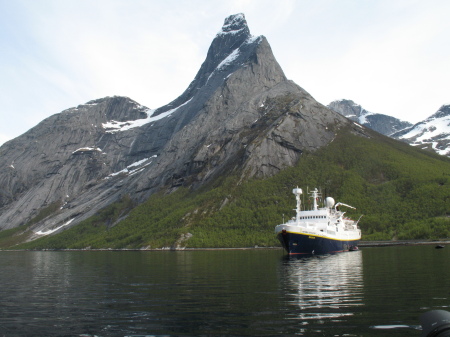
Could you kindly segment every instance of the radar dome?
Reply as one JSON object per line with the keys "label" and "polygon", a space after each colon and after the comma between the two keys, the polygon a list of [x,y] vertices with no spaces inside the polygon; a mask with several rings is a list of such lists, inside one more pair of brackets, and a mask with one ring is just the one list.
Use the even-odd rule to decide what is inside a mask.
{"label": "radar dome", "polygon": [[298,195],[302,194],[302,189],[297,187],[298,188],[293,189],[292,193],[296,195]]}
{"label": "radar dome", "polygon": [[327,197],[325,201],[327,209],[328,208],[332,208],[334,206],[335,202],[335,200],[331,197]]}

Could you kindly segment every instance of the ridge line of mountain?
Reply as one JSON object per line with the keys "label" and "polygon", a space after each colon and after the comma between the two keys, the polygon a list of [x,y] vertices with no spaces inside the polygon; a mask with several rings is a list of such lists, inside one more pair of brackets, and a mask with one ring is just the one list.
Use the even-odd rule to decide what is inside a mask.
{"label": "ridge line of mountain", "polygon": [[428,117],[424,120],[414,124],[400,120],[394,117],[367,111],[360,105],[348,99],[333,100],[328,107],[348,118],[358,123],[374,130],[389,137],[403,141],[413,146],[432,151],[442,155],[450,157],[450,105],[442,105],[439,110]]}
{"label": "ridge line of mountain", "polygon": [[[231,176],[236,177],[239,185],[254,179],[270,178],[298,164],[304,156],[328,147],[343,133],[355,135],[360,139],[376,139],[379,135],[318,102],[305,90],[287,78],[274,56],[267,39],[263,36],[251,37],[244,14],[237,14],[226,18],[221,30],[212,41],[205,60],[188,88],[177,98],[165,106],[152,110],[126,97],[117,96],[100,98],[50,116],[22,135],[0,147],[0,229],[24,228],[30,240],[60,233],[104,212],[120,212],[104,225],[109,229],[126,218],[130,209],[157,195],[171,195],[184,188],[195,191]],[[374,114],[366,113],[364,118],[369,121]],[[124,205],[122,209],[115,209],[117,204]]]}

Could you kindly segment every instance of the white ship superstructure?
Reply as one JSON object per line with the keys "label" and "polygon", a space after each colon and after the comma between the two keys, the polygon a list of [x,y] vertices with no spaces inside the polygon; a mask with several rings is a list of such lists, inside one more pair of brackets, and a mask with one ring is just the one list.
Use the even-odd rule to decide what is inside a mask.
{"label": "white ship superstructure", "polygon": [[358,226],[358,222],[345,217],[345,213],[339,209],[342,207],[355,208],[340,202],[335,204],[335,200],[329,196],[325,200],[325,207],[319,208],[318,202],[320,195],[319,191],[315,189],[311,192],[312,204],[311,210],[301,210],[301,201],[302,189],[298,188],[292,189],[297,201],[296,216],[287,222],[279,225],[275,227],[275,231],[284,248],[291,254],[320,254],[357,249],[357,244],[361,237],[361,232]]}

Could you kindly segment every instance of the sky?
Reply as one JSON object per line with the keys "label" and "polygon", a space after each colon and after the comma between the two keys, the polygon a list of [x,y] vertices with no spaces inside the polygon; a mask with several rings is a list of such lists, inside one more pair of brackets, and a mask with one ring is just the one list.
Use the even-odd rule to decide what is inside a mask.
{"label": "sky", "polygon": [[47,117],[91,100],[113,95],[126,96],[151,109],[165,105],[180,95],[194,78],[205,58],[210,45],[228,15],[244,12],[251,34],[266,36],[277,60],[288,78],[309,92],[316,100],[325,105],[336,99],[350,99],[369,111],[388,115],[414,123],[421,121],[434,113],[444,104],[450,104],[450,0],[276,0],[184,0],[0,0],[0,144],[21,135]]}

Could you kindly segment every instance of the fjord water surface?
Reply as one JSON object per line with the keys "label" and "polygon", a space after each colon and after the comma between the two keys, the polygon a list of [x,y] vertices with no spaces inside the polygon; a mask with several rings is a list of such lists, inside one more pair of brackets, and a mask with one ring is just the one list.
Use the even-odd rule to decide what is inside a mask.
{"label": "fjord water surface", "polygon": [[298,259],[286,257],[281,250],[251,250],[130,252],[124,251],[0,252],[0,267],[1,303],[0,310],[0,335],[13,336],[255,336],[420,336],[418,316],[431,309],[449,310],[449,294],[448,289],[450,248],[437,250],[432,246],[412,246],[408,247],[365,248],[360,251]]}

